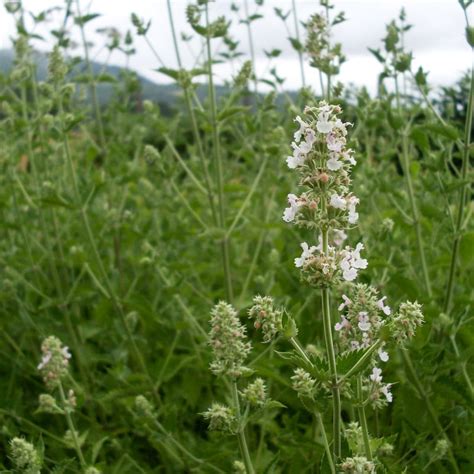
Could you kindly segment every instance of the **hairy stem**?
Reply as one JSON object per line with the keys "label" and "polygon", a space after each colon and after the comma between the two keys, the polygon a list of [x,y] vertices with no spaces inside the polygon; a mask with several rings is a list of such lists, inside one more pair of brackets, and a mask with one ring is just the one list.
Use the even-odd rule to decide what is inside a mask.
{"label": "hairy stem", "polygon": [[86,463],[80,444],[75,426],[71,415],[70,410],[67,406],[68,405],[62,384],[63,383],[59,382],[59,392],[65,415],[69,430],[70,430],[74,445],[76,453],[79,459],[83,471],[86,467]]}
{"label": "hairy stem", "polygon": [[365,408],[363,404],[362,380],[362,376],[357,376],[357,397],[359,401],[358,411],[358,415],[360,423],[362,430],[365,452],[367,459],[371,462],[373,458],[370,444],[370,439],[368,429],[367,421],[365,412]]}
{"label": "hairy stem", "polygon": [[336,470],[335,469],[334,462],[332,458],[332,454],[329,445],[321,413],[317,412],[316,411],[315,416],[320,429],[323,443],[326,454],[330,468],[331,472],[331,474],[335,474]]}
{"label": "hairy stem", "polygon": [[239,398],[237,384],[235,381],[232,384],[232,394],[234,406],[235,411],[239,426],[237,435],[239,444],[240,451],[242,456],[247,474],[253,474],[255,473],[249,452],[245,434],[245,430],[244,426],[241,426],[241,416]]}

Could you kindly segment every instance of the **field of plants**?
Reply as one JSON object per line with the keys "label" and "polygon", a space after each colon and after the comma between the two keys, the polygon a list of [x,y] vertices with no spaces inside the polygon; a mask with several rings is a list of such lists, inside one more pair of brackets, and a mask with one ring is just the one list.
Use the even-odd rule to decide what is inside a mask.
{"label": "field of plants", "polygon": [[[289,91],[276,67],[263,77],[256,74],[254,36],[265,0],[234,1],[225,17],[215,16],[215,1],[192,0],[186,8],[187,32],[177,31],[170,0],[161,0],[161,15],[167,15],[172,34],[158,46],[149,37],[154,21],[132,13],[128,31],[102,30],[105,50],[129,60],[139,48],[150,48],[158,75],[172,83],[173,103],[144,99],[141,79],[128,67],[113,74],[93,61],[89,39],[97,15],[78,0],[68,0],[46,12],[26,12],[20,1],[5,1],[0,16],[16,23],[12,66],[0,72],[0,212],[0,473],[47,473],[469,473],[474,472],[474,237],[471,141],[474,75],[471,69],[454,84],[434,89],[425,70],[415,67],[404,38],[411,27],[404,10],[386,26],[385,36],[369,49],[381,65],[377,94],[338,81],[345,47],[335,41],[333,32],[346,18],[330,0],[314,1],[314,15],[303,19],[294,0],[272,10],[273,22],[288,38],[301,70],[301,89]],[[452,1],[452,9],[465,12],[465,42],[474,47],[474,30],[467,15],[473,0]],[[202,46],[191,69],[183,65],[182,54],[191,38]],[[216,67],[231,62],[236,73],[223,83],[216,79]],[[160,47],[174,50],[178,69],[162,62]],[[242,54],[234,31],[244,30],[252,54]],[[48,43],[37,32],[37,26],[48,24]],[[52,44],[46,58],[36,47]],[[270,64],[281,52],[265,51]],[[82,42],[76,47],[70,37],[78,32]]]}

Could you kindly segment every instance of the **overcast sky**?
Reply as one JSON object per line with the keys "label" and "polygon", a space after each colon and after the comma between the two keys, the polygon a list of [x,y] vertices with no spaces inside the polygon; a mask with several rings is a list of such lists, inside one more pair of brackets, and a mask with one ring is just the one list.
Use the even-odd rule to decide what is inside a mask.
{"label": "overcast sky", "polygon": [[[406,35],[406,48],[413,51],[416,66],[421,65],[430,72],[430,81],[436,85],[453,83],[471,65],[471,52],[464,38],[465,19],[457,0],[334,0],[335,12],[342,10],[346,13],[347,21],[335,27],[333,33],[335,40],[342,42],[347,61],[341,69],[340,80],[345,83],[352,82],[358,85],[367,85],[373,92],[381,67],[366,47],[379,48],[381,39],[385,34],[385,25],[397,16],[401,8],[405,7],[408,22],[414,26]],[[95,34],[95,29],[113,26],[123,32],[131,28],[130,15],[133,11],[140,17],[153,20],[149,37],[164,63],[169,67],[176,68],[176,61],[166,7],[166,0],[82,0],[83,15],[86,11],[103,15],[87,25],[88,38],[96,44],[91,55],[103,61],[107,55],[105,51],[97,49],[104,41]],[[280,76],[286,77],[286,88],[300,87],[301,78],[297,56],[287,41],[287,33],[283,24],[273,11],[274,6],[286,11],[291,10],[291,0],[265,0],[264,7],[256,8],[254,0],[248,0],[250,13],[259,12],[265,17],[251,24],[256,47],[257,71],[261,77],[268,71],[268,62],[262,50],[281,49],[283,53],[274,63]],[[157,82],[167,82],[167,77],[152,71],[159,66],[144,40],[138,36],[135,41],[136,53],[129,65],[145,76]],[[246,26],[239,23],[238,15],[230,10],[231,0],[218,0],[210,6],[213,16],[224,14],[233,20],[231,30],[232,37],[240,41],[239,49],[248,57],[249,51]],[[11,18],[2,7],[0,11],[0,48],[10,48],[10,38],[14,32],[14,26]],[[177,31],[193,34],[185,19],[186,0],[172,0],[173,9]],[[318,0],[296,0],[299,20],[306,21],[311,14],[321,10]],[[26,9],[37,13],[47,8],[63,3],[59,0],[22,0]],[[188,44],[181,44],[181,51],[185,65],[193,65],[193,57],[201,48],[196,38]],[[50,49],[53,39],[47,32],[55,23],[49,23],[37,31],[49,37],[49,42],[36,42],[36,48],[45,50]],[[305,72],[309,82],[318,88],[315,70],[306,65]],[[222,79],[232,73],[228,63],[215,69]],[[124,65],[124,59],[119,52],[111,56],[111,64]],[[233,0],[240,8],[243,15],[243,0]],[[217,39],[213,44],[217,50],[222,49]],[[79,42],[80,36],[76,31],[72,36]],[[289,28],[295,28],[290,15]]]}

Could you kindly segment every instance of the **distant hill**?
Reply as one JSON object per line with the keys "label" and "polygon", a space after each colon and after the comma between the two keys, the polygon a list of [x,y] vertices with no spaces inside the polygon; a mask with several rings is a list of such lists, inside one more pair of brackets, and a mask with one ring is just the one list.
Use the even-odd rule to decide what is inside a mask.
{"label": "distant hill", "polygon": [[[177,100],[182,94],[181,88],[175,84],[162,84],[156,83],[138,74],[137,75],[141,85],[141,98],[149,100],[164,105],[166,109],[173,108],[176,104]],[[32,52],[37,68],[37,76],[39,81],[44,81],[47,76],[47,54],[37,51]],[[93,72],[97,77],[101,72],[118,80],[123,69],[119,66],[109,65],[104,68],[103,64],[96,62],[92,62]],[[14,60],[14,52],[10,49],[0,49],[0,73],[6,74],[11,68]],[[99,100],[103,104],[107,103],[111,98],[113,91],[113,84],[109,82],[97,84]],[[207,86],[203,85],[197,87],[197,95],[204,100],[207,94]],[[72,73],[73,75],[82,74],[85,70],[85,64],[82,62],[75,66]],[[226,92],[228,88],[224,86],[216,86],[218,96]]]}

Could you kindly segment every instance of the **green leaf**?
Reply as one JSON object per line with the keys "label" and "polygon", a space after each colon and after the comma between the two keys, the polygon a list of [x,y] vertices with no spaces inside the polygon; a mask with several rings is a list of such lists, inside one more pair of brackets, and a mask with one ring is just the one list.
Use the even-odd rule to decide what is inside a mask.
{"label": "green leaf", "polygon": [[101,16],[101,14],[95,13],[90,13],[92,14],[88,14],[78,17],[77,16],[74,20],[75,24],[82,26],[96,18],[100,16]]}
{"label": "green leaf", "polygon": [[457,129],[449,124],[432,123],[425,125],[425,129],[430,132],[441,137],[443,137],[453,141],[456,141],[459,137],[459,133]]}

